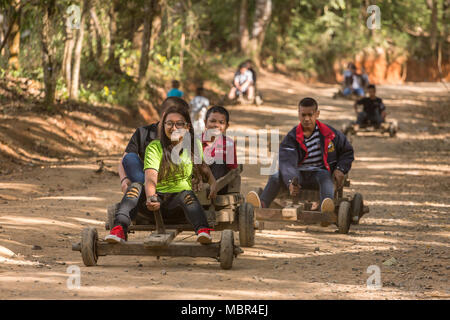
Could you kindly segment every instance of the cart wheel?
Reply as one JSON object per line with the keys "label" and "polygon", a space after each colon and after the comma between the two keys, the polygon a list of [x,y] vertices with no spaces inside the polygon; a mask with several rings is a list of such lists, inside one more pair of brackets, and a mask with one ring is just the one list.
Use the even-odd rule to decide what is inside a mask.
{"label": "cart wheel", "polygon": [[234,235],[232,230],[224,230],[221,235],[220,248],[220,254],[219,259],[221,268],[226,270],[231,269],[233,261],[234,255]]}
{"label": "cart wheel", "polygon": [[97,254],[96,249],[98,237],[97,229],[90,227],[83,229],[81,235],[81,251],[83,263],[87,266],[93,266],[97,264],[98,257]]}
{"label": "cart wheel", "polygon": [[347,234],[349,230],[351,219],[350,212],[350,202],[346,201],[342,201],[340,204],[338,214],[338,227],[339,233],[343,234]]}
{"label": "cart wheel", "polygon": [[396,130],[394,125],[392,123],[389,127],[389,133],[390,137],[395,137],[396,133]]}
{"label": "cart wheel", "polygon": [[353,197],[351,205],[352,210],[352,214],[351,216],[353,225],[354,224],[358,224],[361,217],[363,213],[363,197],[360,193],[356,193],[354,196],[354,199]]}
{"label": "cart wheel", "polygon": [[349,124],[344,124],[342,128],[342,131],[347,138],[350,136],[351,130],[350,132],[351,128],[351,125]]}
{"label": "cart wheel", "polygon": [[254,246],[255,238],[254,207],[249,203],[243,203],[239,208],[239,215],[238,219],[239,223],[239,241],[241,246],[246,247],[250,247]]}
{"label": "cart wheel", "polygon": [[119,205],[119,203],[115,203],[117,204],[112,205],[107,208],[107,218],[105,224],[105,228],[106,230],[110,230],[114,225],[115,215],[118,209]]}

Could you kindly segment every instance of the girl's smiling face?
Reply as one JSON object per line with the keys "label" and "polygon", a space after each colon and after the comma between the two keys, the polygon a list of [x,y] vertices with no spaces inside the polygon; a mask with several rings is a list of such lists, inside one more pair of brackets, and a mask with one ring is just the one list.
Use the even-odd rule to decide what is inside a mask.
{"label": "girl's smiling face", "polygon": [[171,140],[175,142],[179,142],[189,128],[189,124],[186,121],[186,120],[181,114],[177,113],[171,113],[166,116],[164,124],[164,130],[167,137]]}

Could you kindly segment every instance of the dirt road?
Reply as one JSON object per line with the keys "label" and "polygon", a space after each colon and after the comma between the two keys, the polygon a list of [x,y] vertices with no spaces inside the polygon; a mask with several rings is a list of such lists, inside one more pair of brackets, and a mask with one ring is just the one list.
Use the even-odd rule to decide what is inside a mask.
{"label": "dirt road", "polygon": [[[450,299],[450,251],[450,199],[448,195],[450,183],[450,95],[442,84],[416,84],[399,86],[379,86],[378,93],[384,100],[391,117],[398,119],[400,130],[396,139],[369,134],[352,139],[356,158],[350,176],[353,185],[346,192],[361,192],[371,211],[346,235],[337,234],[335,227],[265,225],[273,228],[257,232],[255,247],[246,249],[234,263],[232,270],[222,270],[214,259],[135,257],[100,257],[97,267],[85,267],[78,252],[71,251],[71,243],[79,241],[81,229],[86,226],[97,227],[100,237],[105,237],[104,220],[107,206],[120,200],[121,194],[116,169],[117,155],[101,157],[109,168],[97,174],[97,157],[79,161],[75,164],[49,167],[23,167],[21,172],[2,174],[0,182],[0,246],[11,250],[17,255],[7,258],[6,252],[0,253],[0,299],[412,299]],[[320,119],[337,128],[355,117],[350,101],[330,99],[336,88],[325,85],[305,85],[279,75],[261,74],[260,87],[266,101],[263,106],[231,106],[231,129],[242,130],[268,128],[278,128],[283,135],[297,123],[296,105],[300,98],[311,95],[320,102]],[[243,175],[243,192],[265,185],[267,177],[259,175],[259,165],[245,165]],[[371,264],[381,268],[382,289],[376,290],[367,288],[368,268]],[[81,289],[67,288],[67,268],[73,265],[81,267]]]}

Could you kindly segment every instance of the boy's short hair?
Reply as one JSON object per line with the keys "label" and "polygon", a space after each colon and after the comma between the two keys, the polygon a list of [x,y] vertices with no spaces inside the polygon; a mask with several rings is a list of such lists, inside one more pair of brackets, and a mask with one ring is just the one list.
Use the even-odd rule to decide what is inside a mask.
{"label": "boy's short hair", "polygon": [[369,85],[368,85],[367,89],[372,89],[376,90],[376,86],[372,84],[371,84]]}
{"label": "boy's short hair", "polygon": [[247,63],[245,62],[241,63],[239,66],[239,70],[244,68],[248,69]]}
{"label": "boy's short hair", "polygon": [[179,81],[177,80],[173,80],[172,83],[172,87],[178,89],[180,85]]}
{"label": "boy's short hair", "polygon": [[229,112],[222,106],[216,106],[218,105],[214,106],[209,109],[208,110],[205,117],[205,121],[206,123],[209,117],[212,113],[219,113],[225,115],[226,119],[226,122],[228,125],[229,121]]}
{"label": "boy's short hair", "polygon": [[197,96],[201,96],[203,94],[204,90],[204,88],[202,87],[197,87],[196,90],[196,94]]}
{"label": "boy's short hair", "polygon": [[318,108],[318,104],[316,100],[312,98],[308,97],[304,98],[299,102],[298,108],[299,107],[315,107],[316,112]]}

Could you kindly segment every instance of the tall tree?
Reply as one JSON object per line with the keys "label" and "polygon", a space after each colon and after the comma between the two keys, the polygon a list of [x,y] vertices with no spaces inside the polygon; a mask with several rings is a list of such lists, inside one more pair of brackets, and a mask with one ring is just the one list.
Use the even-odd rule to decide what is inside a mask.
{"label": "tall tree", "polygon": [[79,87],[80,67],[81,61],[82,47],[84,36],[84,31],[85,23],[89,13],[90,9],[90,0],[83,0],[83,7],[81,15],[80,23],[80,27],[79,29],[74,51],[74,62],[72,68],[72,80],[71,78],[69,97],[72,99],[78,99],[79,93]]}
{"label": "tall tree", "polygon": [[272,0],[256,0],[255,11],[255,15],[251,34],[250,45],[250,54],[252,58],[259,67],[260,64],[260,55],[265,36],[266,30],[271,17],[272,11]]}
{"label": "tall tree", "polygon": [[248,0],[241,0],[240,12],[239,17],[239,36],[240,48],[241,52],[246,53],[247,55],[248,51],[249,33],[247,22],[248,23],[247,19],[248,15]]}
{"label": "tall tree", "polygon": [[20,67],[19,59],[20,47],[20,31],[21,9],[21,5],[20,0],[11,0],[11,10],[13,11],[12,15],[16,17],[13,21],[11,31],[8,40],[9,53],[8,66],[13,69],[18,70]]}
{"label": "tall tree", "polygon": [[118,0],[112,0],[109,4],[108,17],[109,15],[109,48],[107,64],[116,72],[120,73],[121,72],[119,59],[115,55],[116,46],[119,41],[117,31],[117,20]]}
{"label": "tall tree", "polygon": [[161,15],[161,7],[160,0],[146,0],[144,6],[144,28],[142,38],[141,53],[138,78],[139,78],[139,100],[141,100],[145,93],[145,84],[147,80],[147,71],[149,63],[149,55],[150,47],[152,43],[152,31],[154,18]]}
{"label": "tall tree", "polygon": [[42,20],[41,37],[42,59],[42,63],[44,74],[45,96],[44,102],[48,109],[52,109],[55,100],[56,88],[57,63],[56,58],[56,48],[53,42],[55,34],[54,26],[52,22],[55,15],[56,7],[56,0],[50,0],[46,1],[43,1],[43,9]]}

